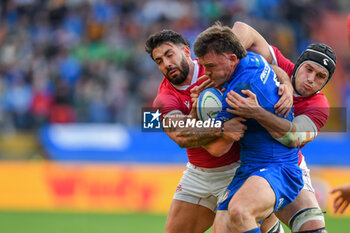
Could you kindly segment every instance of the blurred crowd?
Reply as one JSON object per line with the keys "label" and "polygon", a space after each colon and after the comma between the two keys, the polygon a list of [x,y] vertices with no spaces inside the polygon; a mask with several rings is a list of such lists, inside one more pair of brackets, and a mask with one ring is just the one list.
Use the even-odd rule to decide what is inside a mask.
{"label": "blurred crowd", "polygon": [[151,107],[162,76],[152,60],[144,50],[144,43],[149,35],[164,28],[170,28],[181,33],[191,42],[204,29],[218,20],[231,27],[234,21],[239,20],[249,23],[265,36],[268,41],[277,46],[293,60],[308,43],[312,29],[325,10],[341,11],[343,1],[326,1],[298,0],[194,0],[62,0],[1,0],[0,40],[0,130],[33,130],[47,123],[90,122],[117,122],[130,126],[140,124],[141,107]]}

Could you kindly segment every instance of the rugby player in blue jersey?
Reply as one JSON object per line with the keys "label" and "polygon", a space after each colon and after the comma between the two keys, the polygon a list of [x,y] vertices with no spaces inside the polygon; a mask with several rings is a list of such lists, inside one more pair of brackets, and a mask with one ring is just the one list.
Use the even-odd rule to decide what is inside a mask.
{"label": "rugby player in blue jersey", "polygon": [[[253,119],[248,119],[246,123],[248,128],[240,142],[241,150],[240,154],[241,164],[227,190],[223,200],[218,207],[217,218],[229,216],[234,232],[260,232],[259,223],[272,213],[291,203],[297,196],[303,185],[302,174],[298,164],[298,148],[289,149],[272,138],[268,132]],[[261,106],[274,114],[274,105],[279,101],[277,78],[271,66],[259,55],[251,52],[247,53],[240,42],[230,28],[217,23],[200,34],[194,44],[194,51],[200,62],[205,68],[206,75],[217,85],[225,87],[224,97],[232,90],[240,94],[242,90],[248,89],[255,93]],[[222,110],[216,119],[224,122],[235,116],[225,110],[229,105],[224,101]],[[213,231],[220,232],[220,227],[216,228],[214,223]],[[285,119],[292,120],[292,111]],[[222,214],[227,210],[229,214]]]}

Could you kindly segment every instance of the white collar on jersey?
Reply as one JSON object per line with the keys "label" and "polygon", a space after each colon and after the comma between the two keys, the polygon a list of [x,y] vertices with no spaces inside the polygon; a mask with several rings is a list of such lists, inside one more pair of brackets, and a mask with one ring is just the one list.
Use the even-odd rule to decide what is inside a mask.
{"label": "white collar on jersey", "polygon": [[272,65],[278,65],[278,64],[277,60],[276,55],[272,47],[271,46],[270,44],[269,46],[269,50],[272,57]]}
{"label": "white collar on jersey", "polygon": [[197,60],[193,60],[194,66],[194,70],[192,78],[191,85],[176,85],[171,83],[176,89],[181,90],[185,90],[196,82],[198,78],[199,68],[199,66]]}
{"label": "white collar on jersey", "polygon": [[[306,96],[302,96],[296,93],[294,93],[293,96],[296,97],[304,97]],[[312,95],[315,95],[319,93],[321,92],[319,91],[317,91],[317,92]],[[310,97],[309,95],[308,97]]]}

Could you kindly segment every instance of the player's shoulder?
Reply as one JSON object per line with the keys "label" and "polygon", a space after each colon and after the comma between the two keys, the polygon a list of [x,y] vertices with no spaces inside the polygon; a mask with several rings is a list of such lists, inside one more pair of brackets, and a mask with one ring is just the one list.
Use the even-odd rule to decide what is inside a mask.
{"label": "player's shoulder", "polygon": [[176,101],[177,99],[177,95],[174,95],[176,94],[171,92],[165,91],[161,91],[163,92],[158,92],[158,93],[153,102],[153,106],[157,106],[160,107],[160,106],[168,103],[172,103]]}
{"label": "player's shoulder", "polygon": [[276,47],[272,45],[269,45],[270,52],[273,57],[277,59],[277,58],[281,58],[279,57],[283,56],[282,52]]}
{"label": "player's shoulder", "polygon": [[330,105],[327,98],[322,92],[319,92],[313,95],[308,98],[307,97],[304,101],[311,103],[320,107],[329,107]]}
{"label": "player's shoulder", "polygon": [[172,84],[164,77],[158,89],[158,91],[157,96],[176,95],[178,94],[176,90]]}
{"label": "player's shoulder", "polygon": [[170,87],[167,87],[159,88],[157,95],[153,102],[153,107],[156,108],[171,107],[169,106],[176,107],[180,107],[181,105],[182,93],[178,91],[170,84]]}
{"label": "player's shoulder", "polygon": [[248,51],[246,56],[240,60],[235,70],[235,74],[238,75],[243,75],[246,77],[250,75],[256,75],[257,72],[262,72],[265,66],[268,66],[268,64],[265,60],[264,62],[264,58],[258,54],[254,53],[255,52]]}
{"label": "player's shoulder", "polygon": [[285,71],[290,76],[292,75],[294,68],[295,64],[292,62],[282,54],[282,52],[276,47],[272,45],[269,45],[270,52],[272,56],[273,60],[272,64],[277,65]]}
{"label": "player's shoulder", "polygon": [[256,53],[251,51],[247,51],[247,56],[241,59],[247,62],[245,63],[248,65],[254,65],[258,66],[262,65],[261,62],[261,61],[263,58],[262,56]]}
{"label": "player's shoulder", "polygon": [[170,90],[169,82],[164,76],[163,79],[158,88],[158,93],[165,92],[169,90]]}
{"label": "player's shoulder", "polygon": [[199,63],[197,59],[193,60],[196,61],[197,61],[198,65],[198,77],[197,78],[201,77],[201,76],[205,75],[205,69],[203,65]]}
{"label": "player's shoulder", "polygon": [[262,70],[266,69],[271,66],[270,65],[266,60],[264,57],[259,54],[252,52],[247,52],[247,56],[244,58],[246,62],[245,62],[248,67],[253,66],[251,67],[261,68]]}
{"label": "player's shoulder", "polygon": [[305,115],[311,119],[313,121],[319,131],[324,125],[325,125],[327,121],[330,114],[330,106],[328,101],[326,97],[323,93],[320,92],[316,94],[309,97],[300,97],[298,101],[294,106],[295,111],[295,115]]}
{"label": "player's shoulder", "polygon": [[[255,84],[257,85],[261,83],[263,85],[277,85],[277,83],[273,82],[274,78],[274,74],[273,70],[271,66],[266,60],[265,58],[258,54],[251,52],[249,52],[250,57],[249,58],[249,62],[251,65],[249,66],[253,69],[248,69],[249,72],[250,70],[250,75],[254,76],[249,80],[251,84]],[[278,79],[274,80],[277,81],[277,80]]]}

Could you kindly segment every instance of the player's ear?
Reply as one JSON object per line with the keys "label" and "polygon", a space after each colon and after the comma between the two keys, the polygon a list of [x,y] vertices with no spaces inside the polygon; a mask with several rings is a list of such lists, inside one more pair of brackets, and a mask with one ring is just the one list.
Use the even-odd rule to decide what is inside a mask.
{"label": "player's ear", "polygon": [[236,66],[237,65],[239,61],[236,54],[231,53],[231,54],[228,55],[230,60],[231,61],[233,66]]}
{"label": "player's ear", "polygon": [[183,50],[186,56],[190,58],[191,58],[191,51],[189,47],[187,46],[183,46]]}
{"label": "player's ear", "polygon": [[232,53],[230,54],[229,55],[229,59],[233,61],[233,62],[237,62],[238,60],[237,55],[233,53]]}

